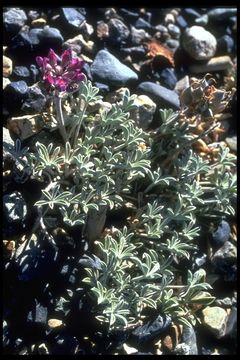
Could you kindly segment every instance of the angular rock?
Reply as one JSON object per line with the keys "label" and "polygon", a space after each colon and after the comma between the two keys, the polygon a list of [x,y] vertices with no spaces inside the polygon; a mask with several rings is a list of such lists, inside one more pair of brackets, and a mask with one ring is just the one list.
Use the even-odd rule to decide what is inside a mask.
{"label": "angular rock", "polygon": [[207,306],[203,311],[202,309],[203,319],[203,324],[205,324],[207,328],[211,331],[212,334],[216,336],[216,338],[221,338],[225,335],[227,323],[228,316],[226,311],[223,309],[217,306]]}
{"label": "angular rock", "polygon": [[120,62],[116,57],[106,50],[100,50],[97,54],[91,67],[91,71],[94,81],[98,81],[104,83],[108,85],[119,86],[124,85],[128,83],[136,82],[138,78],[137,74],[125,65]]}
{"label": "angular rock", "polygon": [[175,25],[170,23],[167,27],[170,35],[175,39],[179,39],[181,34],[181,32],[178,26]]}
{"label": "angular rock", "polygon": [[177,81],[177,79],[175,71],[173,68],[166,68],[161,71],[158,72],[159,76],[159,79],[161,83],[161,85],[171,90],[172,90],[175,88]]}
{"label": "angular rock", "polygon": [[7,219],[9,223],[15,222],[24,221],[26,217],[27,213],[27,206],[25,201],[20,192],[15,191],[11,194],[7,194],[3,196],[3,209]]}
{"label": "angular rock", "polygon": [[3,77],[3,84],[2,88],[3,90],[7,87],[6,86],[10,84],[12,82],[7,78]]}
{"label": "angular rock", "polygon": [[185,30],[182,37],[182,45],[184,49],[193,59],[198,60],[207,60],[214,56],[216,51],[217,43],[216,39],[210,32],[205,30],[202,26],[193,26]]}
{"label": "angular rock", "polygon": [[144,39],[145,40],[149,39],[152,37],[143,29],[138,29],[131,25],[131,40],[133,45],[140,45]]}
{"label": "angular rock", "polygon": [[208,11],[207,14],[209,18],[209,19],[213,20],[213,19],[217,21],[223,21],[237,14],[237,7],[233,8],[229,8],[227,7],[225,8],[215,8],[211,10]]}
{"label": "angular rock", "polygon": [[8,57],[4,55],[3,56],[3,76],[7,78],[12,74],[12,60]]}
{"label": "angular rock", "polygon": [[232,37],[226,34],[225,34],[217,40],[217,53],[219,56],[228,54],[231,55],[234,47],[234,41]]}
{"label": "angular rock", "polygon": [[40,30],[42,31],[38,33],[38,37],[40,41],[41,46],[45,46],[47,48],[54,48],[62,46],[64,39],[60,31],[56,28],[45,26],[45,28]]}
{"label": "angular rock", "polygon": [[75,28],[79,29],[85,20],[85,17],[81,12],[74,8],[66,7],[67,8],[62,8],[63,14],[68,24]]}
{"label": "angular rock", "polygon": [[34,309],[29,312],[27,318],[28,321],[31,322],[39,323],[45,325],[47,324],[48,308],[44,306],[39,303],[37,303]]}
{"label": "angular rock", "polygon": [[193,327],[189,327],[185,326],[183,328],[182,338],[181,341],[187,345],[189,346],[189,355],[198,355],[197,341],[195,332]]}
{"label": "angular rock", "polygon": [[4,104],[7,110],[11,113],[13,113],[19,110],[23,102],[27,97],[28,87],[26,83],[26,82],[21,80],[21,81],[12,82],[8,85],[6,87],[3,92]]}
{"label": "angular rock", "polygon": [[152,82],[143,82],[138,85],[137,90],[146,94],[160,107],[163,108],[168,108],[179,109],[180,105],[179,97],[177,93],[162,86],[154,83]]}
{"label": "angular rock", "polygon": [[41,131],[44,125],[41,115],[37,114],[39,115],[27,115],[19,117],[11,117],[8,121],[8,127],[12,132],[18,136],[21,141],[22,141]]}
{"label": "angular rock", "polygon": [[27,20],[27,17],[25,11],[22,10],[17,8],[11,8],[4,12],[3,15],[3,25],[7,32],[12,33],[17,33],[23,26]]}
{"label": "angular rock", "polygon": [[52,318],[54,319],[50,319],[49,318],[48,323],[49,328],[53,329],[59,327],[63,325],[63,321],[58,319],[56,319]]}
{"label": "angular rock", "polygon": [[116,18],[112,18],[108,23],[109,33],[109,41],[116,45],[124,44],[126,43],[128,38],[129,38],[130,32],[128,28],[121,20]]}
{"label": "angular rock", "polygon": [[215,71],[230,70],[233,68],[233,64],[230,57],[228,56],[220,56],[218,57],[214,57],[210,59],[207,63],[203,64],[198,64],[194,63],[189,66],[189,70],[190,72],[198,74],[199,73],[203,73]]}
{"label": "angular rock", "polygon": [[232,151],[237,152],[237,136],[235,135],[233,136],[229,137],[231,136],[229,136],[225,138],[225,141],[229,147]]}
{"label": "angular rock", "polygon": [[34,27],[37,28],[43,28],[47,23],[47,21],[43,18],[37,18],[39,19],[34,19],[31,23],[31,25],[34,29]]}
{"label": "angular rock", "polygon": [[227,273],[231,271],[233,266],[236,264],[237,258],[237,248],[230,241],[226,241],[222,247],[215,252],[212,258],[212,262],[217,269],[220,273]]}
{"label": "angular rock", "polygon": [[213,244],[216,245],[220,246],[224,244],[230,237],[231,229],[227,221],[223,220],[222,220],[218,226],[218,228],[213,232],[212,237]]}
{"label": "angular rock", "polygon": [[13,75],[12,77],[14,81],[17,81],[22,80],[26,82],[29,86],[30,78],[31,75],[29,69],[25,66],[15,66],[13,70]]}
{"label": "angular rock", "polygon": [[141,17],[139,17],[135,23],[135,25],[134,23],[135,28],[140,29],[148,30],[152,29],[152,25],[147,21]]}
{"label": "angular rock", "polygon": [[43,94],[41,90],[38,86],[34,85],[28,88],[27,96],[28,96],[26,100],[23,103],[21,109],[22,110],[29,114],[31,114],[40,113],[43,109],[46,104],[46,98]]}
{"label": "angular rock", "polygon": [[131,118],[133,118],[136,122],[138,126],[145,130],[148,128],[151,123],[153,119],[153,116],[156,110],[156,105],[148,96],[144,95],[139,95],[134,101],[134,105],[138,106],[137,107],[137,108],[131,111]]}

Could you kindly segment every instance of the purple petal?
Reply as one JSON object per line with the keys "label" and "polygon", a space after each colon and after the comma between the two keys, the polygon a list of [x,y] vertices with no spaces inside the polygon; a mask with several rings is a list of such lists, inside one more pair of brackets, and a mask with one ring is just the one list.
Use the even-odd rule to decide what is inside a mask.
{"label": "purple petal", "polygon": [[57,60],[58,58],[55,52],[53,51],[55,50],[50,49],[48,55],[49,63],[53,66],[57,65]]}
{"label": "purple petal", "polygon": [[72,60],[72,51],[69,47],[69,49],[65,50],[62,55],[61,58],[62,62],[62,66],[64,67],[68,66],[68,65]]}
{"label": "purple petal", "polygon": [[73,58],[71,62],[68,66],[67,69],[70,70],[74,70],[78,69],[81,70],[84,64],[84,61],[78,58]]}
{"label": "purple petal", "polygon": [[58,77],[55,81],[55,86],[58,87],[59,90],[61,91],[65,91],[68,85],[63,79],[59,78]]}
{"label": "purple petal", "polygon": [[45,81],[49,84],[51,85],[55,83],[53,82],[55,82],[53,77],[51,77],[53,76],[49,74],[45,77]]}
{"label": "purple petal", "polygon": [[35,59],[39,67],[41,67],[43,63],[43,58],[39,56],[37,56],[36,59]]}

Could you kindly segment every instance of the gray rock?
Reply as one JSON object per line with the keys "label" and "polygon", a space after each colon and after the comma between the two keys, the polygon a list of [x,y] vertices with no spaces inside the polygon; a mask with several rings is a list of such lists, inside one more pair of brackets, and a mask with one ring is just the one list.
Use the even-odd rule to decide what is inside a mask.
{"label": "gray rock", "polygon": [[205,30],[202,26],[193,26],[187,29],[186,29],[183,35],[182,40],[182,45],[185,50],[193,59],[198,60],[207,60],[214,56],[216,51],[217,43],[216,39],[210,32]]}
{"label": "gray rock", "polygon": [[22,10],[17,8],[12,8],[3,13],[3,23],[6,30],[10,32],[15,32],[15,33],[20,30],[27,20],[27,17],[25,11]]}
{"label": "gray rock", "polygon": [[28,94],[27,92],[28,97],[24,102],[22,105],[21,109],[24,111],[29,114],[34,113],[40,113],[43,109],[46,103],[46,98],[43,94],[41,90],[38,86],[34,85],[28,88]]}
{"label": "gray rock", "polygon": [[227,19],[235,15],[237,15],[237,7],[235,8],[229,8],[225,7],[227,8],[215,8],[207,12],[208,17],[211,19],[217,20],[218,21],[222,21]]}
{"label": "gray rock", "polygon": [[202,64],[194,63],[189,66],[188,70],[193,73],[203,73],[215,71],[230,70],[233,68],[233,63],[230,57],[231,56],[224,56],[214,57],[212,58],[204,64]]}
{"label": "gray rock", "polygon": [[237,136],[235,135],[231,137],[226,137],[225,140],[230,149],[236,152],[237,152]]}
{"label": "gray rock", "polygon": [[30,322],[40,323],[41,324],[46,325],[47,323],[48,310],[47,307],[44,306],[39,303],[37,303],[34,310],[32,310],[28,313],[27,320]]}
{"label": "gray rock", "polygon": [[6,86],[10,84],[12,82],[7,78],[3,77],[3,84],[2,88],[3,90],[7,87]]}
{"label": "gray rock", "polygon": [[223,245],[225,241],[229,240],[230,236],[231,229],[230,226],[227,221],[223,220],[219,223],[217,230],[213,232],[212,236],[213,244],[216,245]]}
{"label": "gray rock", "polygon": [[225,281],[235,281],[236,275],[237,250],[236,246],[231,243],[230,241],[226,241],[223,246],[214,253],[211,260],[214,266],[219,273],[224,274],[226,275]]}
{"label": "gray rock", "polygon": [[196,335],[193,327],[189,327],[185,326],[183,328],[182,338],[181,341],[187,345],[189,346],[189,355],[198,355],[198,351],[197,344]]}
{"label": "gray rock", "polygon": [[76,9],[75,8],[65,7],[67,8],[62,8],[63,14],[68,24],[70,24],[72,27],[77,28],[79,29],[80,27],[83,23],[85,19],[85,16],[80,12]]}
{"label": "gray rock", "polygon": [[150,39],[150,35],[143,29],[138,29],[131,25],[131,40],[133,45],[139,45],[141,44],[143,40]]}
{"label": "gray rock", "polygon": [[170,23],[167,27],[170,35],[175,39],[179,39],[181,34],[181,32],[178,26],[175,25]]}
{"label": "gray rock", "polygon": [[148,128],[151,123],[153,119],[153,116],[156,110],[156,105],[148,96],[144,95],[139,95],[134,101],[134,105],[136,105],[136,109],[132,110],[131,115],[131,116],[136,122],[138,126],[145,130]]}
{"label": "gray rock", "polygon": [[57,28],[50,27],[46,25],[38,35],[41,45],[42,46],[46,46],[54,48],[62,45],[64,40],[63,36]]}
{"label": "gray rock", "polygon": [[21,193],[16,191],[11,194],[7,194],[3,196],[3,208],[8,221],[11,223],[25,220],[27,213],[27,206],[25,201],[21,194]]}
{"label": "gray rock", "polygon": [[226,331],[227,321],[228,317],[227,312],[223,309],[217,306],[207,306],[203,311],[202,309],[203,319],[203,324],[209,329],[212,334],[216,336],[216,338],[221,338],[225,335]]}
{"label": "gray rock", "polygon": [[179,109],[180,105],[179,97],[177,93],[162,86],[154,83],[152,82],[143,82],[138,85],[137,90],[149,96],[159,107],[164,108],[168,108]]}
{"label": "gray rock", "polygon": [[116,57],[106,50],[100,50],[97,54],[91,67],[91,71],[94,81],[98,81],[104,83],[106,83],[110,85],[119,86],[132,82],[136,82],[139,76],[135,72],[125,65],[120,62]]}
{"label": "gray rock", "polygon": [[13,72],[12,77],[14,81],[23,80],[28,84],[29,84],[30,78],[30,73],[29,69],[25,66],[15,66],[13,70]]}
{"label": "gray rock", "polygon": [[118,45],[126,43],[127,40],[130,34],[130,32],[128,28],[121,20],[116,18],[111,18],[108,23],[109,33],[109,40],[113,43]]}
{"label": "gray rock", "polygon": [[222,299],[219,299],[215,300],[215,304],[219,306],[228,308],[232,306],[232,299],[230,297],[226,297]]}
{"label": "gray rock", "polygon": [[208,24],[209,18],[207,14],[205,14],[195,19],[195,23],[200,26],[206,26]]}

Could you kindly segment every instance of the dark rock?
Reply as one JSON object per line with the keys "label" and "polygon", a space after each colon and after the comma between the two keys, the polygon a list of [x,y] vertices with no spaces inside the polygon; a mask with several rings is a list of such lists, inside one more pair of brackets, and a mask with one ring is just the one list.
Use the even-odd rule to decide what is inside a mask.
{"label": "dark rock", "polygon": [[138,29],[133,26],[131,26],[131,40],[133,45],[139,45],[141,44],[143,40],[149,39],[152,37],[143,29]]}
{"label": "dark rock", "polygon": [[61,335],[57,335],[54,340],[55,340],[55,345],[53,346],[51,354],[56,355],[73,355],[76,353],[79,344],[77,338],[70,335],[64,334]]}
{"label": "dark rock", "polygon": [[175,51],[179,46],[180,44],[178,40],[172,39],[167,39],[165,43],[170,49]]}
{"label": "dark rock", "polygon": [[82,72],[86,75],[88,79],[92,81],[93,80],[92,76],[91,69],[90,65],[88,63],[84,63],[82,70]]}
{"label": "dark rock", "polygon": [[32,83],[36,83],[37,82],[38,74],[39,76],[39,71],[35,64],[31,64],[30,67],[31,81]]}
{"label": "dark rock", "polygon": [[223,21],[237,14],[237,8],[231,8],[225,7],[227,8],[215,8],[211,10],[208,11],[207,14],[209,18],[210,19],[216,21]]}
{"label": "dark rock", "polygon": [[36,113],[38,113],[42,111],[46,103],[46,98],[42,93],[40,88],[34,85],[33,86],[28,88],[27,96],[28,96],[26,100],[24,101],[22,105],[21,110],[29,114]]}
{"label": "dark rock", "polygon": [[235,281],[236,279],[236,272],[237,252],[237,248],[230,241],[226,241],[222,247],[215,252],[212,258],[212,262],[218,272],[222,274],[225,274],[225,280],[228,281]]}
{"label": "dark rock", "polygon": [[42,33],[43,29],[41,28],[34,28],[29,31],[29,38],[32,46],[36,46],[40,44],[40,34]]}
{"label": "dark rock", "polygon": [[67,8],[62,8],[62,11],[65,18],[68,24],[73,27],[79,29],[85,20],[85,16],[81,12],[74,8],[66,7]]}
{"label": "dark rock", "polygon": [[217,48],[216,55],[220,56],[222,55],[231,54],[233,50],[234,46],[234,42],[231,36],[227,35],[223,35],[222,37],[217,40]]}
{"label": "dark rock", "polygon": [[116,57],[106,50],[100,50],[97,54],[91,67],[91,71],[94,81],[99,81],[106,84],[110,85],[119,86],[124,85],[131,82],[136,82],[138,78],[137,74],[128,67],[120,62]]}
{"label": "dark rock", "polygon": [[17,63],[24,62],[24,66],[26,63],[27,59],[31,53],[32,49],[32,43],[28,32],[22,31],[20,31],[16,36],[12,37],[9,43],[9,45],[6,52],[12,57],[14,58],[16,64]]}
{"label": "dark rock", "polygon": [[161,83],[161,85],[171,90],[172,90],[175,88],[177,81],[177,79],[174,68],[166,68],[159,72],[158,71],[159,77],[159,79]]}
{"label": "dark rock", "polygon": [[201,14],[193,8],[182,8],[182,11],[184,15],[184,17],[188,22],[188,23],[190,26],[193,25],[194,20],[201,16]]}
{"label": "dark rock", "polygon": [[138,58],[144,59],[145,55],[146,55],[146,51],[144,47],[142,46],[133,46],[135,47],[121,48],[120,50],[122,54],[126,56],[129,55],[130,55],[135,58],[137,57]]}
{"label": "dark rock", "polygon": [[39,303],[37,303],[35,308],[28,313],[27,317],[27,321],[32,322],[39,323],[43,325],[46,325],[47,323],[48,311],[47,307],[44,306]]}
{"label": "dark rock", "polygon": [[193,327],[189,327],[185,326],[183,328],[182,338],[181,341],[189,346],[189,355],[198,355],[197,341],[195,332]]}
{"label": "dark rock", "polygon": [[137,88],[138,92],[142,92],[149,96],[159,107],[164,108],[168,108],[179,109],[180,106],[179,97],[174,91],[167,89],[167,88],[152,82],[143,82],[139,84]]}
{"label": "dark rock", "polygon": [[24,66],[15,66],[13,70],[12,79],[15,81],[24,80],[29,86],[30,80],[30,72],[28,68]]}
{"label": "dark rock", "polygon": [[228,335],[234,337],[236,335],[237,331],[237,307],[233,306],[229,315],[228,318],[227,322],[225,335]]}
{"label": "dark rock", "polygon": [[219,246],[223,245],[230,237],[231,229],[227,221],[223,220],[222,220],[218,226],[217,230],[212,234],[212,241],[214,245]]}
{"label": "dark rock", "polygon": [[116,18],[112,18],[108,23],[109,33],[109,42],[110,42],[115,45],[119,46],[120,44],[122,45],[126,43],[129,37],[130,33],[129,29],[128,28],[121,20]]}
{"label": "dark rock", "polygon": [[110,89],[108,85],[98,82],[94,82],[94,86],[96,86],[98,88],[101,95],[107,95],[105,94],[109,93]]}
{"label": "dark rock", "polygon": [[152,25],[147,21],[141,17],[139,17],[135,23],[135,25],[134,23],[135,28],[139,29],[150,30],[152,29]]}
{"label": "dark rock", "polygon": [[12,8],[3,13],[3,24],[6,31],[11,34],[16,34],[23,26],[27,20],[27,17],[25,11],[16,8]]}
{"label": "dark rock", "polygon": [[152,321],[148,321],[147,323],[141,326],[139,326],[134,330],[132,332],[130,336],[133,340],[139,344],[145,343],[152,340],[158,336],[163,332],[169,327],[171,323],[171,319],[168,315],[164,316],[159,315],[156,319]]}
{"label": "dark rock", "polygon": [[175,39],[179,39],[181,34],[181,32],[178,26],[175,25],[171,23],[169,23],[167,27],[170,35]]}
{"label": "dark rock", "polygon": [[38,35],[40,41],[40,45],[43,46],[45,46],[47,51],[50,49],[48,48],[56,48],[61,47],[64,41],[63,36],[62,36],[60,31],[56,28],[46,26]]}
{"label": "dark rock", "polygon": [[3,196],[3,209],[7,219],[10,223],[15,222],[22,222],[26,218],[27,212],[27,208],[26,203],[20,192],[14,192],[11,194],[7,194]]}
{"label": "dark rock", "polygon": [[133,20],[134,20],[138,18],[139,16],[140,15],[136,12],[130,11],[129,10],[124,8],[120,8],[119,11],[119,13],[123,15],[125,19],[130,20],[128,21]]}

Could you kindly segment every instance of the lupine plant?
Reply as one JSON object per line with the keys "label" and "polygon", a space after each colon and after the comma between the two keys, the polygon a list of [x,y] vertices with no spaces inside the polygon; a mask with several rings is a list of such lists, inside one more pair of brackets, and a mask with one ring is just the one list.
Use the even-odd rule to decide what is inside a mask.
{"label": "lupine plant", "polygon": [[[234,214],[236,194],[235,156],[229,152],[229,148],[217,141],[212,149],[209,143],[207,154],[196,151],[193,146],[212,134],[220,126],[213,115],[224,109],[230,98],[229,93],[221,92],[221,96],[216,97],[216,90],[205,78],[190,89],[190,95],[180,111],[160,109],[159,128],[153,131],[143,131],[129,115],[134,106],[135,95],[126,90],[121,100],[107,108],[101,108],[95,117],[88,111],[91,105],[102,100],[97,89],[81,72],[83,61],[72,57],[71,50],[66,50],[60,59],[51,49],[47,58],[36,58],[43,74],[43,79],[54,101],[58,127],[62,136],[62,143],[56,147],[52,141],[47,146],[37,141],[35,151],[20,150],[18,142],[18,159],[27,175],[46,183],[42,196],[35,205],[42,210],[43,221],[48,231],[51,229],[50,218],[60,219],[69,226],[82,225],[82,235],[93,245],[93,259],[98,259],[98,267],[93,264],[85,266],[86,275],[82,280],[89,295],[95,303],[93,314],[102,323],[106,323],[110,330],[136,325],[143,320],[147,309],[152,308],[158,313],[171,315],[173,321],[189,325],[198,319],[194,311],[194,305],[209,305],[214,299],[210,292],[211,287],[205,280],[206,274],[204,268],[193,272],[188,270],[185,284],[181,279],[181,272],[176,265],[184,258],[190,259],[192,252],[199,245],[201,224],[213,218],[217,221]],[[131,210],[120,228],[112,227],[103,229],[109,211],[120,208]],[[63,100],[68,103],[70,110],[63,118]],[[195,97],[197,86],[201,89],[201,96]],[[199,134],[199,124],[203,124],[203,131]],[[206,115],[206,108],[212,109]]]}

